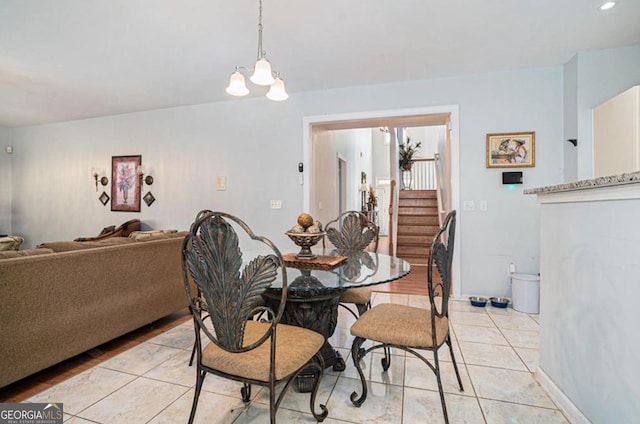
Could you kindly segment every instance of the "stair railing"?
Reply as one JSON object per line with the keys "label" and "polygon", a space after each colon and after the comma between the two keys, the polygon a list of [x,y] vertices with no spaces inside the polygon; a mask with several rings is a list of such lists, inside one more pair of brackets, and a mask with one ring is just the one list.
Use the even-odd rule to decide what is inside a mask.
{"label": "stair railing", "polygon": [[434,158],[421,158],[412,160],[411,177],[412,181],[411,185],[411,189],[416,190],[435,190],[437,185],[435,165],[436,159]]}
{"label": "stair railing", "polygon": [[393,218],[394,212],[394,199],[396,194],[395,191],[396,182],[393,178],[390,183],[390,187],[389,206],[388,211],[389,215],[388,228],[388,235],[389,233],[388,241],[389,245],[388,247],[390,256],[394,256],[394,230],[393,232],[394,226]]}
{"label": "stair railing", "polygon": [[441,164],[440,156],[437,152],[434,155],[434,171],[436,182],[437,205],[438,211],[439,227],[442,227],[443,222],[447,212],[444,206],[446,204],[445,201],[446,191],[444,188],[443,181],[444,181],[442,173],[443,172]]}

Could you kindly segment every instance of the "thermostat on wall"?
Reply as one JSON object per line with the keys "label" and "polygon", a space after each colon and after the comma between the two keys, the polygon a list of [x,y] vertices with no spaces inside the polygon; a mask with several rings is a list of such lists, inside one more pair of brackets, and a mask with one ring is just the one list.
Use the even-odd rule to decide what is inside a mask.
{"label": "thermostat on wall", "polygon": [[502,184],[522,184],[523,173],[521,172],[503,172],[502,175]]}

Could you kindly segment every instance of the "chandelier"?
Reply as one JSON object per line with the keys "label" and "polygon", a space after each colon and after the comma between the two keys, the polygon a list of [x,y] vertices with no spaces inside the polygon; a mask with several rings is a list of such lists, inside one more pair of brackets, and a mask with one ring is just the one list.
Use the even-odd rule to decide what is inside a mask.
{"label": "chandelier", "polygon": [[245,82],[245,77],[240,70],[253,71],[250,80],[253,84],[264,86],[271,86],[265,97],[275,101],[282,101],[287,99],[288,95],[285,90],[284,82],[281,78],[279,72],[271,70],[271,64],[266,57],[266,53],[263,49],[262,44],[262,34],[263,30],[262,21],[262,0],[259,0],[258,44],[257,61],[252,69],[240,66],[235,66],[235,71],[231,74],[228,87],[226,89],[227,93],[234,96],[244,96],[250,93]]}

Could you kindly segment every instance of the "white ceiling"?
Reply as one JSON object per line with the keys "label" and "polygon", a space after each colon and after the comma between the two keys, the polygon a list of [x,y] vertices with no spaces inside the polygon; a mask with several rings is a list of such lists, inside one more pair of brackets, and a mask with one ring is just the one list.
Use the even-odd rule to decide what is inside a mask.
{"label": "white ceiling", "polygon": [[[235,64],[252,67],[257,51],[257,0],[0,0],[0,126],[14,127],[232,99],[224,91]],[[620,0],[618,6],[604,13],[597,9],[604,0],[404,0],[264,0],[264,48],[275,69],[281,72],[289,93],[502,70],[565,64],[577,51],[625,46],[640,43],[640,0]],[[263,95],[266,89],[248,84],[253,95]]]}

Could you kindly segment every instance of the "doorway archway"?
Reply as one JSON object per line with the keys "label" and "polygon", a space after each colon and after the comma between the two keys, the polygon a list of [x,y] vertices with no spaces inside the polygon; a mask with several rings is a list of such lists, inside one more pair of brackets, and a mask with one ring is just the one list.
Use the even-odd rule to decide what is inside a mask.
{"label": "doorway archway", "polygon": [[[460,172],[459,161],[459,114],[457,105],[446,105],[429,107],[348,113],[303,117],[303,157],[304,169],[308,170],[303,192],[303,210],[311,210],[311,202],[315,171],[312,161],[314,133],[319,130],[354,129],[379,127],[424,126],[435,125],[446,120],[449,124],[450,140],[447,148],[450,173],[449,181],[451,205],[452,209],[460,210],[460,183],[459,178]],[[453,267],[453,282],[454,296],[459,297],[461,293],[460,272],[460,248],[454,250]],[[456,245],[460,246],[459,239],[463,224],[458,213]],[[392,148],[395,154],[395,145]]]}

